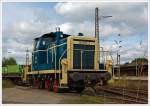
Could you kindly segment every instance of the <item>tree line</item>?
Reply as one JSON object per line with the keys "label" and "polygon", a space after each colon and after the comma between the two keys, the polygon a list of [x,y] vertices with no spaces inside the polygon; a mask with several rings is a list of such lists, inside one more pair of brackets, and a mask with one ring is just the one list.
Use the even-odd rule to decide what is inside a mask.
{"label": "tree line", "polygon": [[2,66],[4,67],[8,65],[17,65],[16,59],[12,57],[7,58],[3,57],[2,62]]}
{"label": "tree line", "polygon": [[131,64],[148,64],[148,59],[146,58],[136,58],[132,60],[130,64],[129,62],[124,63],[124,65]]}

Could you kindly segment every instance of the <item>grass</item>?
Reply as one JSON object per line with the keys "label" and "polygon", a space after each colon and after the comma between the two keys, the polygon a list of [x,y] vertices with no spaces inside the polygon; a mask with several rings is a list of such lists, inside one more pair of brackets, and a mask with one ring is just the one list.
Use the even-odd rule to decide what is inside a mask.
{"label": "grass", "polygon": [[111,103],[112,101],[111,100],[106,98],[104,99],[103,97],[91,96],[85,95],[81,95],[80,97],[73,99],[64,100],[64,103],[69,104],[98,104]]}
{"label": "grass", "polygon": [[137,80],[133,81],[133,80],[119,79],[121,80],[111,80],[109,83],[109,85],[117,87],[122,87],[132,89],[138,89],[136,88],[144,89],[148,89],[148,82],[141,81]]}
{"label": "grass", "polygon": [[3,79],[2,82],[2,88],[11,88],[15,86],[12,81],[7,79]]}

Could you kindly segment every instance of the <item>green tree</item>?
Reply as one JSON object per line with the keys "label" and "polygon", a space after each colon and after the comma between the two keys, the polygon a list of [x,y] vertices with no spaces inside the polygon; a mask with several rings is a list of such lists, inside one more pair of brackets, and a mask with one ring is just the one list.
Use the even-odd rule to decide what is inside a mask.
{"label": "green tree", "polygon": [[146,58],[138,58],[134,59],[131,63],[136,63],[140,64],[144,63],[148,63],[148,59]]}
{"label": "green tree", "polygon": [[16,58],[10,57],[11,58],[6,58],[4,57],[2,61],[2,66],[12,65],[16,65],[17,63],[15,59]]}
{"label": "green tree", "polygon": [[5,57],[3,57],[2,62],[2,66],[6,66],[7,60]]}

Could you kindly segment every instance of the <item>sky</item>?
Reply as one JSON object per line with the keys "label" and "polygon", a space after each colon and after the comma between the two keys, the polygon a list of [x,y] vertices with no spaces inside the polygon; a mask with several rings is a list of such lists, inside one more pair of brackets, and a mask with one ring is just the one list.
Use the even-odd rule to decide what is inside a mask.
{"label": "sky", "polygon": [[[116,52],[118,51],[121,56],[121,63],[130,62],[135,58],[144,56],[147,57],[148,41],[148,4],[143,2],[136,3],[132,2],[126,3],[116,2],[110,3],[93,2],[88,3],[88,2],[83,3],[79,2],[47,2],[43,2],[15,3],[7,2],[3,2],[2,13],[2,53],[3,57],[16,57],[17,63],[21,64],[25,64],[25,50],[28,49],[32,52],[33,44],[33,39],[42,35],[46,33],[52,32],[56,30],[56,27],[60,27],[61,31],[67,34],[76,35],[81,32],[86,36],[94,36],[95,31],[95,19],[94,15],[95,7],[98,7],[100,16],[104,16],[111,15],[111,18],[100,18],[100,46],[104,48],[104,50],[109,50],[115,62],[116,59]],[[121,42],[118,46],[114,41]],[[119,50],[119,45],[121,47]],[[31,52],[30,55],[31,57]]]}

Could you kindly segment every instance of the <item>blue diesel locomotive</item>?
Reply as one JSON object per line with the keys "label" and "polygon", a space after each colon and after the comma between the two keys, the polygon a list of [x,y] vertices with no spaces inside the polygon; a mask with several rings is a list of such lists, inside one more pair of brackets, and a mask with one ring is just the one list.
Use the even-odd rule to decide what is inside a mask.
{"label": "blue diesel locomotive", "polygon": [[94,86],[98,83],[103,84],[107,82],[107,81],[111,79],[111,76],[109,72],[111,65],[112,64],[103,64],[103,68],[100,67],[100,53],[99,44],[96,38],[94,37],[83,36],[83,35],[84,34],[80,33],[76,36],[65,34],[58,30],[58,31],[45,34],[40,37],[34,39],[34,46],[32,54],[32,61],[31,65],[32,66],[28,65],[24,68],[24,75],[23,79],[24,81],[29,83],[37,88],[44,88],[49,90],[53,90],[55,92],[59,92],[61,88],[62,89],[64,88],[73,89],[79,92],[83,91],[84,90],[86,86]]}

